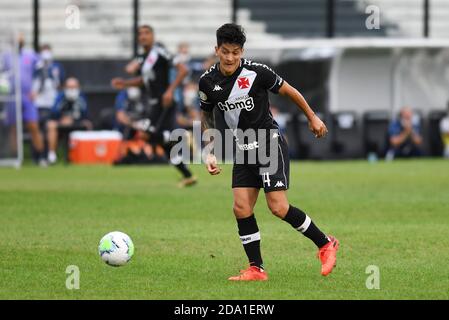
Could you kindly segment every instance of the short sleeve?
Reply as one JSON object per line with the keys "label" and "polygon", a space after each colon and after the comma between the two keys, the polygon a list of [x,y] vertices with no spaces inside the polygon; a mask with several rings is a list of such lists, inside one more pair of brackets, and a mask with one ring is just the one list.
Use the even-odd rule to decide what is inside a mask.
{"label": "short sleeve", "polygon": [[262,65],[259,65],[257,71],[258,77],[260,77],[260,82],[263,88],[272,92],[273,93],[277,94],[282,85],[284,81],[283,79],[270,68],[264,64],[260,64]]}
{"label": "short sleeve", "polygon": [[209,96],[208,95],[210,91],[209,86],[205,78],[201,77],[199,83],[199,94],[200,106],[203,111],[210,112],[212,111],[214,107],[214,103],[211,101]]}

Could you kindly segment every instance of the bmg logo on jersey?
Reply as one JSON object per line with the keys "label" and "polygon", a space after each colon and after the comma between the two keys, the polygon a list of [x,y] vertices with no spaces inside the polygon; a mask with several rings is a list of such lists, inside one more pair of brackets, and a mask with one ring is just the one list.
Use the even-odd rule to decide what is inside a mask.
{"label": "bmg logo on jersey", "polygon": [[246,96],[238,98],[239,99],[230,100],[226,100],[225,103],[218,102],[218,107],[223,111],[229,111],[241,109],[244,109],[248,111],[251,111],[254,107],[255,106],[253,98],[246,95]]}

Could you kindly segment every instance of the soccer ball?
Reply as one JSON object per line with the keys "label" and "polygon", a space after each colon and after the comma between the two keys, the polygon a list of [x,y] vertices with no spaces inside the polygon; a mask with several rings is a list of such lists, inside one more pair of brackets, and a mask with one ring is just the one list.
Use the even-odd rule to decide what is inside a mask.
{"label": "soccer ball", "polygon": [[123,266],[130,260],[134,253],[134,245],[130,237],[126,234],[118,231],[114,231],[107,234],[100,240],[99,247],[99,254],[102,260],[107,264],[111,266]]}

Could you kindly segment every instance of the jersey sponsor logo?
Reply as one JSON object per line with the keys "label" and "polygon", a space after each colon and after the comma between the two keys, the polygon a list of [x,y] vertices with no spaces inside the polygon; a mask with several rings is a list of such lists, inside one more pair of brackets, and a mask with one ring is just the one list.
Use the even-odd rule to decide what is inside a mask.
{"label": "jersey sponsor logo", "polygon": [[250,111],[255,107],[253,98],[246,95],[238,99],[231,102],[228,100],[225,101],[225,103],[220,102],[218,103],[218,107],[223,111],[229,111],[241,109],[246,109],[244,110]]}
{"label": "jersey sponsor logo", "polygon": [[223,90],[219,85],[215,85],[214,89],[212,90],[215,91],[219,91]]}
{"label": "jersey sponsor logo", "polygon": [[259,148],[258,142],[256,141],[254,141],[254,142],[246,144],[242,144],[236,143],[237,147],[242,151],[253,150]]}
{"label": "jersey sponsor logo", "polygon": [[241,77],[237,79],[238,85],[240,89],[245,89],[250,87],[250,83],[248,78],[246,77]]}

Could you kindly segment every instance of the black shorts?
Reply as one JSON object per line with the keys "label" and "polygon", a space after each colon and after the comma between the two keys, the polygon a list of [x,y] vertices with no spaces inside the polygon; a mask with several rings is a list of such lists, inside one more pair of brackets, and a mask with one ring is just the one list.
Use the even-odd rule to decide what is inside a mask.
{"label": "black shorts", "polygon": [[256,164],[233,164],[232,183],[232,188],[238,188],[240,187],[264,189],[265,193],[273,191],[287,190],[289,186],[289,160],[288,147],[284,139],[279,139],[277,159],[277,170],[271,174],[262,169],[267,166]]}
{"label": "black shorts", "polygon": [[152,111],[150,112],[149,117],[151,121],[151,125],[158,129],[159,131],[168,130],[170,131],[176,128],[175,123],[176,125],[176,108],[175,104],[167,108],[166,108],[161,105],[157,104],[152,107]]}

